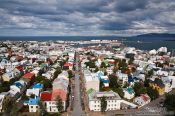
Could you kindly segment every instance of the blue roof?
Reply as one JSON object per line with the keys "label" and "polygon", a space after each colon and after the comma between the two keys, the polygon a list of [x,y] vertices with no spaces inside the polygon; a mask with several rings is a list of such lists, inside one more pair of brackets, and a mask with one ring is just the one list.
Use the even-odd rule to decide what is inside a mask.
{"label": "blue roof", "polygon": [[129,88],[131,87],[124,89],[130,94],[135,93],[133,89],[134,88]]}
{"label": "blue roof", "polygon": [[131,77],[133,76],[128,76],[128,82],[131,83],[129,82],[134,82],[133,78]]}
{"label": "blue roof", "polygon": [[44,84],[38,83],[32,86],[34,87],[32,88],[41,89],[43,88],[43,85]]}
{"label": "blue roof", "polygon": [[102,79],[100,80],[104,83],[109,83],[109,80]]}
{"label": "blue roof", "polygon": [[13,84],[19,88],[22,88],[23,86],[21,83],[17,82],[16,82]]}
{"label": "blue roof", "polygon": [[28,105],[38,105],[39,101],[39,97],[34,97],[36,98],[30,98],[28,103],[30,104]]}
{"label": "blue roof", "polygon": [[133,80],[140,80],[136,77],[134,77]]}
{"label": "blue roof", "polygon": [[24,103],[28,104],[30,102],[28,101],[24,101]]}

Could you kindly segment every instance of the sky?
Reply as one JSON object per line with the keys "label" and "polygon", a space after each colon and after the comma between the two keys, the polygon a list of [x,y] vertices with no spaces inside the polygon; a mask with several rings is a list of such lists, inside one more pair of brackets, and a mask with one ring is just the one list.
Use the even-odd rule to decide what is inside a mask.
{"label": "sky", "polygon": [[46,35],[51,36],[99,36],[108,35],[127,36],[143,34],[148,33],[175,33],[175,0],[0,0],[0,36],[42,36]]}

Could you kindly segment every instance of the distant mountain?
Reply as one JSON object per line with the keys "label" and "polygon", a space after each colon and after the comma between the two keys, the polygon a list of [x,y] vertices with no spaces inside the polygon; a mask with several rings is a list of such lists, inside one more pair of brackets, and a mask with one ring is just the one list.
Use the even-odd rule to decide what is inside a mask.
{"label": "distant mountain", "polygon": [[145,34],[134,36],[137,37],[156,37],[160,38],[161,37],[170,38],[174,38],[175,40],[175,34],[163,33],[147,33],[149,34]]}

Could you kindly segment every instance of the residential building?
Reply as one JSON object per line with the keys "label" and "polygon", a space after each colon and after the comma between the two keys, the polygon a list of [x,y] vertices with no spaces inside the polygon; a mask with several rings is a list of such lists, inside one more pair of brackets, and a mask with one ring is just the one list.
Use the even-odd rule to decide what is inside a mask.
{"label": "residential building", "polygon": [[133,89],[134,88],[129,87],[128,88],[124,88],[123,90],[124,94],[124,98],[129,99],[129,100],[133,98],[134,98],[135,93]]}
{"label": "residential building", "polygon": [[112,91],[106,92],[108,91],[104,92],[97,92],[95,90],[91,91],[88,95],[89,101],[89,107],[90,111],[101,111],[101,98],[104,97],[105,97],[107,102],[107,106],[106,111],[115,110],[119,110],[120,108],[120,104],[121,100],[120,96],[116,93]]}
{"label": "residential building", "polygon": [[133,102],[137,104],[141,107],[147,104],[151,101],[150,97],[146,94],[142,94],[138,97],[134,98]]}

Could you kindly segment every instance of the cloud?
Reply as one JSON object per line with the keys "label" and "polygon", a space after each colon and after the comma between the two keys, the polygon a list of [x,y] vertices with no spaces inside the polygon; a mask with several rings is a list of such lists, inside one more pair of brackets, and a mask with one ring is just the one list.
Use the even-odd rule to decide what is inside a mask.
{"label": "cloud", "polygon": [[160,32],[168,32],[175,33],[175,13],[173,12],[175,9],[175,1],[169,0],[106,0],[29,0],[12,0],[14,1],[6,0],[0,0],[0,35],[32,35],[50,35],[125,35],[132,35],[145,33]]}

